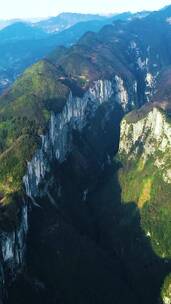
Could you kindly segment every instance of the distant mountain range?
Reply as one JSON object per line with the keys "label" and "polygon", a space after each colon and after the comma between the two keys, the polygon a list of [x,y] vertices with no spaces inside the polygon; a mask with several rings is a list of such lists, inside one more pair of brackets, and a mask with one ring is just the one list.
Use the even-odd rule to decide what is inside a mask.
{"label": "distant mountain range", "polygon": [[142,11],[135,14],[133,14],[130,12],[126,12],[118,14],[113,14],[104,16],[96,14],[92,14],[70,13],[62,13],[54,17],[44,18],[45,19],[37,18],[31,18],[27,20],[20,19],[0,20],[0,30],[1,30],[13,24],[18,22],[27,23],[31,26],[35,27],[40,28],[44,31],[49,33],[58,32],[62,31],[80,22],[85,22],[95,20],[102,21],[106,22],[104,21],[111,19],[117,19],[118,17],[122,19],[133,18],[137,17],[140,18],[145,17],[150,12],[146,11]]}
{"label": "distant mountain range", "polygon": [[81,36],[88,31],[98,32],[104,25],[109,24],[117,20],[127,21],[136,17],[143,17],[147,13],[134,14],[134,15],[129,12],[116,15],[109,18],[97,15],[88,15],[68,13],[64,13],[40,22],[24,22],[16,20],[7,21],[6,23],[0,23],[1,28],[4,27],[0,32],[0,91],[2,91],[10,86],[17,76],[21,74],[26,67],[45,56],[58,46],[62,45],[65,46],[70,46],[78,41]]}
{"label": "distant mountain range", "polygon": [[69,13],[62,13],[54,17],[50,17],[45,19],[39,20],[34,19],[28,20],[17,19],[5,20],[0,20],[0,30],[4,28],[17,22],[29,23],[32,26],[43,29],[44,31],[49,33],[62,31],[74,25],[79,22],[85,22],[93,20],[98,20],[102,21],[109,18],[108,16],[103,16],[96,14],[89,14]]}
{"label": "distant mountain range", "polygon": [[47,35],[43,30],[39,28],[35,28],[26,23],[21,22],[17,22],[13,24],[12,24],[7,27],[6,27],[0,31],[0,42],[1,44],[13,42],[13,41],[30,40],[45,38],[47,37]]}
{"label": "distant mountain range", "polygon": [[34,26],[42,29],[46,32],[50,33],[53,32],[59,32],[64,30],[78,23],[79,22],[85,22],[93,20],[96,20],[103,21],[107,19],[107,17],[102,16],[98,15],[88,14],[68,13],[62,13],[55,17],[52,17],[48,19],[44,20],[34,24]]}

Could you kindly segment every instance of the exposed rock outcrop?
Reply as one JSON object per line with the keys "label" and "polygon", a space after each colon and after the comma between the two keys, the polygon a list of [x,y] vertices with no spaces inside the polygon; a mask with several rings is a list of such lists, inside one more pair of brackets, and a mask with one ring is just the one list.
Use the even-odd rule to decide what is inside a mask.
{"label": "exposed rock outcrop", "polygon": [[149,107],[147,106],[138,111],[134,111],[126,116],[121,123],[121,131],[119,152],[119,156],[122,163],[123,167],[120,171],[120,181],[122,189],[122,198],[124,202],[135,202],[140,209],[142,226],[145,231],[147,237],[150,239],[155,252],[163,258],[170,258],[171,254],[171,245],[170,241],[171,235],[170,218],[171,214],[170,203],[170,196],[171,189],[170,185],[171,181],[171,163],[170,159],[171,151],[171,124],[170,119],[164,111],[155,106]]}
{"label": "exposed rock outcrop", "polygon": [[127,154],[128,158],[133,160],[141,154],[141,160],[144,166],[149,157],[154,157],[154,165],[162,172],[163,176],[163,180],[167,183],[171,183],[171,164],[169,161],[171,150],[171,125],[169,121],[164,112],[158,108],[154,107],[146,116],[139,119],[138,114],[133,112],[126,117],[122,122],[121,127],[121,136],[119,152],[121,154]]}
{"label": "exposed rock outcrop", "polygon": [[87,122],[93,118],[98,108],[104,103],[111,101],[113,107],[117,104],[121,105],[123,111],[127,111],[129,107],[135,106],[136,94],[136,87],[134,82],[131,88],[127,89],[123,81],[120,77],[116,76],[113,82],[106,80],[100,80],[94,83],[94,84],[85,94],[82,99],[81,97],[74,97],[71,92],[62,112],[58,114],[52,113],[47,134],[41,136],[42,140],[41,148],[36,152],[34,157],[27,165],[28,169],[26,174],[23,179],[25,185],[27,196],[32,197],[37,196],[39,191],[39,186],[49,169],[50,164],[54,158],[61,163],[64,161],[68,153],[72,151],[71,134],[72,129],[76,129],[80,131],[86,126]]}
{"label": "exposed rock outcrop", "polygon": [[26,244],[27,240],[28,224],[28,205],[26,201],[23,201],[22,208],[21,206],[20,222],[18,226],[17,226],[15,230],[8,232],[2,232],[1,230],[0,237],[0,249],[1,259],[0,266],[1,280],[0,282],[1,294],[3,297],[6,292],[6,287],[11,284],[11,281],[15,279],[17,275],[23,268],[25,264]]}

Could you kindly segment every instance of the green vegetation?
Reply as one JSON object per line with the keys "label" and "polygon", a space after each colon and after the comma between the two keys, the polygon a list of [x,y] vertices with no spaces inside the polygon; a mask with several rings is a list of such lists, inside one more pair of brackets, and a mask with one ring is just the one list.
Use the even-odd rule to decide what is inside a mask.
{"label": "green vegetation", "polygon": [[34,136],[28,135],[23,135],[19,137],[11,147],[3,152],[0,156],[0,192],[6,194],[10,194],[18,191],[21,190],[21,181],[25,171],[26,167],[27,161],[30,160],[34,153],[34,152],[38,145],[39,139]]}
{"label": "green vegetation", "polygon": [[163,285],[161,293],[161,296],[163,300],[164,304],[170,304],[171,302],[171,274],[169,274],[166,278]]}
{"label": "green vegetation", "polygon": [[[61,76],[55,66],[46,61],[41,61],[24,72],[22,77],[17,80],[11,90],[6,94],[0,98],[0,192],[2,197],[1,201],[1,205],[6,206],[6,218],[8,208],[11,215],[11,212],[17,204],[13,201],[17,196],[13,195],[22,192],[22,179],[25,173],[27,162],[31,159],[40,143],[40,138],[38,135],[43,134],[46,130],[50,115],[52,111],[56,113],[61,111],[66,101],[69,94],[69,88],[59,80],[60,76]],[[0,215],[0,225],[3,223]],[[9,207],[12,202],[13,208]]]}
{"label": "green vegetation", "polygon": [[170,153],[167,149],[164,153],[156,151],[156,153],[145,162],[142,158],[142,154],[137,155],[134,159],[128,161],[128,156],[121,155],[121,159],[123,166],[119,173],[119,178],[122,191],[122,201],[125,203],[135,203],[138,207],[140,211],[142,228],[149,237],[153,248],[156,254],[163,258],[171,258],[171,194],[171,185],[163,181],[163,168],[158,168],[154,164],[157,158],[165,160],[165,168],[169,167],[170,163],[169,157]]}
{"label": "green vegetation", "polygon": [[58,50],[47,59],[41,61],[25,71],[23,75],[16,81],[10,91],[4,94],[0,99],[0,160],[0,193],[3,198],[0,203],[6,203],[6,197],[22,189],[22,180],[26,167],[27,160],[30,160],[39,143],[38,135],[43,134],[46,130],[49,119],[52,111],[56,113],[61,112],[71,90],[75,96],[82,96],[92,81],[99,79],[110,79],[114,74],[122,75],[124,79],[131,82],[133,77],[125,66],[125,61],[124,56],[121,51],[128,44],[121,45],[121,49],[113,45],[109,37],[115,40],[115,29],[111,25],[107,30],[107,39],[104,39],[104,33],[102,32],[96,35],[92,33],[88,33],[80,40],[78,44],[68,49],[61,48]]}
{"label": "green vegetation", "polygon": [[[9,93],[4,96],[0,99],[0,117],[6,116],[11,117],[11,116],[18,117],[25,117],[36,120],[38,112],[37,110],[41,111],[42,119],[44,119],[43,110],[49,110],[61,111],[62,106],[64,105],[64,101],[67,97],[69,93],[68,88],[59,81],[61,75],[58,71],[53,65],[46,61],[40,61],[32,67],[25,71],[22,77],[17,80]],[[37,118],[40,119],[40,117]]]}

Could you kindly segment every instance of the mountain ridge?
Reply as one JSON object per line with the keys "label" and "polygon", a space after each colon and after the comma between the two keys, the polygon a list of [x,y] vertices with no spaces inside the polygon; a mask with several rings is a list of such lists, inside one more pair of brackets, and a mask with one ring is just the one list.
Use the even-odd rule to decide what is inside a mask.
{"label": "mountain ridge", "polygon": [[[170,226],[170,157],[171,137],[170,106],[170,42],[171,28],[167,20],[170,13],[170,7],[157,13],[153,13],[142,19],[134,19],[130,21],[118,20],[111,25],[106,25],[97,33],[89,32],[82,36],[77,43],[69,48],[62,47],[28,69],[0,99],[0,187],[0,225],[2,232],[0,243],[2,253],[0,290],[7,288],[9,295],[7,303],[22,303],[21,293],[25,302],[53,304],[54,300],[59,303],[103,303],[110,304],[117,301],[121,303],[169,303],[171,263]],[[18,274],[18,269],[20,273],[12,285],[7,283],[9,273]],[[27,269],[23,269],[26,254]],[[158,37],[153,34],[157,29]],[[28,236],[28,242],[24,239]],[[29,205],[30,211],[26,210]]]}

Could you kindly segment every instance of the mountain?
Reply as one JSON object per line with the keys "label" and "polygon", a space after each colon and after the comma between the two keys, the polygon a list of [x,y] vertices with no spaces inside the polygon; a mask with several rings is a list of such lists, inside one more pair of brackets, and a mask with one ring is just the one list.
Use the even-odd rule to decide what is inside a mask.
{"label": "mountain", "polygon": [[[126,203],[135,202],[142,213],[142,218],[141,216],[143,230],[150,239],[155,252],[160,256],[164,258],[170,258],[171,253],[170,242],[170,230],[169,221],[171,209],[170,208],[170,162],[170,132],[171,130],[170,119],[160,107],[155,103],[150,106],[145,106],[141,109],[131,113],[126,116],[121,125],[121,137],[119,153],[121,157],[123,165],[120,176],[121,181],[123,201]],[[151,213],[152,217],[147,216]],[[129,165],[129,171],[126,169]]]}
{"label": "mountain", "polygon": [[11,24],[21,21],[18,19],[12,19],[10,20],[0,20],[0,30],[1,30],[10,25],[13,25]]}
{"label": "mountain", "polygon": [[[170,223],[171,210],[170,205],[170,193],[171,189],[170,185],[171,181],[170,168],[171,120],[159,105],[154,103],[149,106],[145,106],[141,109],[127,115],[122,122],[121,127],[121,132],[119,152],[119,157],[122,163],[122,168],[119,173],[119,179],[122,190],[122,201],[126,204],[134,204],[139,211],[141,216],[141,226],[146,236],[149,240],[156,255],[169,262],[171,254],[170,239],[170,234],[171,230]],[[171,281],[169,275],[165,282],[162,293],[163,303],[170,303],[170,287]]]}
{"label": "mountain", "polygon": [[[71,15],[75,21],[78,20],[76,24],[58,33],[46,33],[40,23],[40,28],[39,23],[21,22],[13,23],[0,31],[0,92],[2,92],[10,86],[13,82],[24,70],[27,67],[45,56],[55,48],[60,45],[69,46],[77,42],[83,34],[89,31],[97,32],[106,24],[110,24],[117,20],[128,20],[134,16],[130,12],[116,15],[111,18],[107,18],[94,15],[66,14],[66,18]],[[44,25],[44,27],[47,21],[47,28],[51,19],[42,21]],[[79,22],[81,19],[90,21]],[[65,17],[65,13],[61,15]],[[55,20],[59,20],[56,16]]]}
{"label": "mountain", "polygon": [[[27,69],[0,98],[0,239],[0,286],[1,298],[8,304],[22,303],[61,304],[99,303],[104,304],[120,303],[143,304],[170,303],[171,244],[170,207],[171,176],[170,171],[171,128],[170,111],[171,103],[170,99],[171,59],[170,53],[171,29],[169,19],[171,15],[171,6],[157,12],[153,12],[142,18],[131,18],[131,20],[117,20],[111,24],[106,25],[98,32],[86,32],[74,46],[58,48],[42,60]],[[54,37],[50,36],[49,44],[53,42]]]}
{"label": "mountain", "polygon": [[48,19],[35,23],[34,26],[39,28],[49,33],[56,32],[60,32],[65,30],[69,28],[78,23],[93,21],[97,21],[102,24],[104,25],[108,23],[111,23],[116,20],[120,20],[127,21],[131,19],[138,18],[143,18],[145,17],[150,13],[146,11],[141,11],[143,12],[136,13],[134,14],[130,12],[126,12],[118,14],[114,14],[112,17],[90,14],[69,13],[62,13],[55,17],[52,17]]}
{"label": "mountain", "polygon": [[81,22],[94,21],[104,21],[111,18],[114,19],[118,19],[118,15],[121,20],[127,20],[127,19],[132,17],[139,18],[145,17],[145,16],[150,13],[145,11],[144,12],[140,12],[135,14],[129,13],[131,12],[126,12],[119,14],[114,14],[112,17],[99,15],[97,14],[91,14],[69,13],[62,13],[54,17],[46,18],[32,18],[24,20],[20,19],[0,20],[0,30],[4,29],[6,27],[15,23],[20,22],[30,24],[30,26],[36,27],[41,29],[44,31],[49,33],[62,31],[69,28],[76,24]]}
{"label": "mountain", "polygon": [[35,23],[39,22],[43,19],[41,18],[30,18],[28,19],[14,19],[4,20],[0,20],[0,30],[1,30],[15,23],[29,23],[31,25]]}
{"label": "mountain", "polygon": [[59,32],[64,30],[76,24],[81,22],[85,22],[95,20],[103,21],[104,20],[108,18],[98,15],[89,14],[69,13],[62,13],[58,15],[59,16],[49,18],[49,19],[41,21],[35,24],[36,27],[40,28],[46,32],[50,33],[51,32]]}
{"label": "mountain", "polygon": [[33,27],[28,24],[20,22],[17,22],[5,28],[0,31],[0,38],[1,44],[8,43],[15,41],[18,41],[23,40],[21,41],[28,40],[32,40],[39,39],[47,37],[47,36],[43,31],[43,30],[38,29],[34,29]]}

